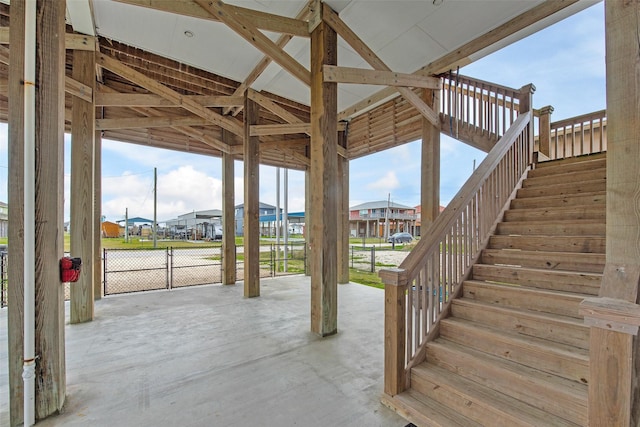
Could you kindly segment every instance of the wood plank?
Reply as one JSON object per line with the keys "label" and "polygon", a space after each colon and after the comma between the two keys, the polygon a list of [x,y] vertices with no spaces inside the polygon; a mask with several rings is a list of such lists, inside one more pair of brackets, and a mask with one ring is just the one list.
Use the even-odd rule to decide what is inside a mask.
{"label": "wood plank", "polygon": [[85,101],[91,103],[93,102],[93,96],[94,88],[91,86],[80,82],[71,77],[65,76],[65,90],[72,95],[82,98]]}
{"label": "wood plank", "polygon": [[[235,225],[235,186],[234,163],[233,155],[225,152],[222,157],[222,184],[223,188],[222,209],[223,216],[222,221],[223,230],[222,255],[223,256],[222,281],[223,285],[232,285],[236,283],[236,247],[235,238],[236,234]],[[230,143],[231,136],[227,131],[223,130],[222,136],[223,142]]]}
{"label": "wood plank", "polygon": [[[92,321],[94,317],[94,258],[93,204],[94,198],[94,167],[95,109],[94,102],[74,97],[72,101],[71,162],[71,222],[70,249],[72,255],[81,257],[83,264],[78,282],[71,286],[70,299],[70,324]],[[94,53],[89,51],[73,51],[73,77],[83,84],[90,85],[95,85],[95,62]]]}
{"label": "wood plank", "polygon": [[[129,107],[182,107],[174,103],[167,99],[155,94],[112,93],[108,93],[97,91],[95,94],[96,102],[96,106],[107,106],[112,107],[116,106]],[[243,105],[245,99],[241,96],[220,96],[198,95],[191,95],[186,97],[205,107],[226,107]]]}
{"label": "wood plank", "polygon": [[310,78],[309,71],[292,57],[257,29],[252,22],[221,1],[213,2],[206,0],[194,0],[197,4],[231,28],[239,35],[267,56],[302,82],[308,86],[310,83]]}
{"label": "wood plank", "polygon": [[481,425],[468,418],[462,416],[461,414],[450,411],[447,407],[416,392],[409,390],[409,391],[393,397],[384,394],[381,400],[383,404],[396,412],[404,418],[418,426],[441,427],[481,427]]}
{"label": "wood plank", "polygon": [[[94,170],[93,191],[94,196],[93,205],[93,219],[94,245],[93,252],[94,268],[93,266],[94,277],[93,281],[94,285],[94,300],[98,300],[102,298],[103,289],[102,282],[103,277],[102,264],[102,249],[101,244],[102,232],[101,228],[102,220],[102,131],[95,131],[94,136],[94,149],[93,166]],[[102,113],[96,110],[96,117]]]}
{"label": "wood plank", "polygon": [[598,168],[594,168],[592,167],[583,171],[575,171],[543,176],[528,176],[528,177],[523,184],[523,187],[532,187],[550,185],[560,182],[564,183],[589,181],[594,180],[606,179],[606,167]]}
{"label": "wood plank", "polygon": [[488,248],[493,249],[513,249],[564,252],[605,253],[606,244],[604,237],[564,236],[503,236],[495,235],[490,237]]}
{"label": "wood plank", "polygon": [[560,417],[580,425],[586,425],[586,411],[587,389],[586,385],[541,372],[523,365],[497,358],[445,340],[438,340],[427,345],[427,359],[439,366],[480,384],[511,396]]}
{"label": "wood plank", "polygon": [[[391,71],[389,67],[342,21],[336,12],[326,5],[324,5],[322,14],[324,22],[328,24],[370,65],[376,70],[387,71]],[[402,96],[416,108],[416,110],[434,125],[439,126],[438,115],[417,95],[411,90],[401,86],[398,90]]]}
{"label": "wood plank", "polygon": [[358,84],[381,85],[399,87],[418,87],[439,90],[441,85],[440,79],[433,77],[380,70],[372,70],[360,68],[325,65],[323,68],[324,81],[329,82]]}
{"label": "wood plank", "polygon": [[554,270],[576,271],[596,273],[602,273],[605,265],[605,253],[579,253],[524,250],[494,249],[486,249],[482,251],[481,260],[482,264],[496,264]]}
{"label": "wood plank", "polygon": [[259,262],[260,250],[259,242],[260,236],[259,213],[259,164],[260,158],[258,138],[250,135],[250,129],[252,125],[258,122],[259,116],[258,105],[247,97],[245,101],[244,114],[245,125],[243,153],[244,167],[244,221],[243,225],[244,231],[244,298],[260,297],[260,266]]}
{"label": "wood plank", "polygon": [[605,236],[605,225],[604,221],[596,221],[589,219],[572,219],[567,220],[543,221],[513,221],[498,223],[495,234],[502,235],[539,235],[560,236],[564,235],[583,236]]}
{"label": "wood plank", "polygon": [[[421,162],[421,198],[420,229],[421,236],[426,235],[428,228],[436,219],[440,213],[440,169],[441,165],[440,150],[440,130],[430,122],[423,118],[422,121]],[[428,105],[438,112],[440,104],[438,91],[425,90],[424,97]]]}
{"label": "wood plank", "polygon": [[[251,128],[251,136],[280,135],[303,133],[310,134],[311,132],[311,123],[294,122],[296,123],[263,125],[253,125]],[[346,127],[346,123],[337,123],[337,131],[344,131]]]}
{"label": "wood plank", "polygon": [[598,192],[585,193],[574,195],[569,194],[565,195],[561,195],[541,197],[532,197],[512,200],[511,205],[511,209],[523,209],[549,207],[547,208],[562,206],[581,206],[604,205],[606,202],[606,194],[603,190]]}
{"label": "wood plank", "polygon": [[162,127],[185,126],[206,126],[212,123],[198,116],[164,116],[144,117],[118,118],[114,119],[96,119],[95,124],[97,130],[125,129],[130,128],[147,128]]}
{"label": "wood plank", "polygon": [[[337,159],[337,179],[338,177],[337,188],[339,193],[338,198],[338,208],[337,217],[338,224],[337,249],[338,267],[337,280],[339,284],[349,284],[349,273],[350,259],[349,248],[350,228],[349,217],[350,213],[349,204],[349,160],[342,156]],[[347,136],[345,132],[340,132],[338,136],[338,142],[343,149],[347,143]]]}
{"label": "wood plank", "polygon": [[412,369],[412,389],[448,407],[453,412],[461,414],[485,426],[490,425],[498,427],[538,427],[543,425],[558,427],[577,427],[574,423],[562,419],[540,410],[510,396],[500,393],[457,375],[453,375],[445,369],[434,365],[422,364]]}
{"label": "wood plank", "polygon": [[445,318],[440,323],[440,337],[456,343],[476,350],[557,376],[585,384],[589,383],[589,359],[587,350],[534,337],[525,337],[507,333],[487,325],[475,326],[472,322],[463,319]]}
{"label": "wood plank", "polygon": [[322,76],[322,66],[326,64],[333,65],[337,63],[337,34],[323,22],[318,25],[312,33],[311,42],[311,168],[311,215],[313,219],[311,226],[311,331],[321,336],[331,335],[337,333],[337,254],[335,250],[337,243],[337,224],[338,198],[336,189],[337,181],[337,148],[338,144],[337,125],[337,84],[324,82]]}
{"label": "wood plank", "polygon": [[96,60],[98,64],[123,77],[161,96],[201,117],[206,119],[212,123],[232,132],[237,135],[242,135],[242,129],[237,121],[220,115],[204,107],[192,99],[185,96],[159,83],[126,65],[104,54],[98,54]]}
{"label": "wood plank", "polygon": [[529,208],[513,209],[505,212],[503,220],[507,222],[514,221],[538,221],[536,222],[547,221],[586,220],[596,220],[605,223],[606,217],[606,208],[605,204],[598,204],[589,206],[574,206],[547,208]]}
{"label": "wood plank", "polygon": [[464,281],[463,288],[463,297],[508,307],[526,309],[546,313],[550,313],[565,316],[573,317],[581,319],[582,317],[578,312],[578,307],[586,295],[523,287],[524,286],[498,284],[473,280]]}
{"label": "wood plank", "polygon": [[[78,50],[95,51],[96,42],[95,37],[82,34],[66,33],[65,36],[65,48],[71,50]],[[9,35],[9,27],[0,27],[0,44],[10,44]]]}
{"label": "wood plank", "polygon": [[589,328],[580,320],[573,318],[546,313],[541,313],[525,309],[511,308],[488,302],[460,298],[452,300],[451,313],[455,318],[465,319],[480,325],[492,325],[508,332],[520,334],[525,337],[531,336],[565,344],[587,350],[589,346]]}
{"label": "wood plank", "polygon": [[[226,5],[227,13],[237,15],[241,17],[255,27],[263,30],[277,32],[302,37],[309,37],[309,33],[307,23],[299,19],[295,19],[232,5]],[[155,0],[115,0],[123,3],[160,10],[166,12],[208,20],[224,22],[224,19],[215,14],[211,14],[196,2],[188,0],[177,1]]]}
{"label": "wood plank", "polygon": [[517,193],[517,198],[540,197],[575,194],[586,193],[591,193],[605,191],[606,187],[606,180],[602,179],[598,180],[592,180],[575,183],[559,183],[554,185],[550,185],[542,187],[524,188],[519,189]]}

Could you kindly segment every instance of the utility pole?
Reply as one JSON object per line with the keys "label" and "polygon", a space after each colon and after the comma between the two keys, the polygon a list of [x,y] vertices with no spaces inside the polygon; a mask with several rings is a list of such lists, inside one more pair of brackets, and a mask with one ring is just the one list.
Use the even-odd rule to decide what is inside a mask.
{"label": "utility pole", "polygon": [[287,272],[288,266],[288,250],[287,246],[288,242],[288,170],[286,167],[284,170],[284,215],[283,222],[284,244],[284,272]]}
{"label": "utility pole", "polygon": [[390,200],[390,192],[388,195],[388,201],[387,208],[385,212],[385,239],[386,241],[389,237],[389,220]]}
{"label": "utility pole", "polygon": [[129,242],[129,238],[128,219],[128,208],[125,208],[125,242],[127,243]]}
{"label": "utility pole", "polygon": [[153,247],[157,249],[157,168],[154,167],[154,206],[153,229]]}

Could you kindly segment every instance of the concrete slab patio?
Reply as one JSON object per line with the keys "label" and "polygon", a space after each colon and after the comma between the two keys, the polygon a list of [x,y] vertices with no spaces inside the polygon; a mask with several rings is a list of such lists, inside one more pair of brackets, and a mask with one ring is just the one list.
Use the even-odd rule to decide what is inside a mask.
{"label": "concrete slab patio", "polygon": [[[37,423],[42,426],[403,426],[408,423],[378,402],[383,386],[383,351],[384,291],[356,284],[339,285],[339,334],[322,339],[309,333],[310,279],[301,275],[283,278],[261,280],[261,298],[247,299],[242,298],[242,284],[231,286],[217,285],[107,297],[96,303],[96,321],[66,326],[67,382],[67,399],[64,413]],[[0,425],[8,425],[7,342],[7,317],[5,309],[0,311]]]}

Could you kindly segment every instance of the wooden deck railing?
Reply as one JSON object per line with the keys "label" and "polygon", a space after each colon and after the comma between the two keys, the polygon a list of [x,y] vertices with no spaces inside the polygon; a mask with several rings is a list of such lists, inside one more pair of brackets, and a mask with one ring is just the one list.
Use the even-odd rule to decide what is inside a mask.
{"label": "wooden deck railing", "polygon": [[[497,222],[530,165],[533,151],[533,141],[531,129],[532,112],[520,115],[425,234],[398,269],[381,270],[380,275],[385,285],[385,393],[393,396],[403,391],[409,384],[410,368],[424,361],[426,343],[435,337],[441,317],[449,308],[451,301],[461,289],[460,283],[469,275],[470,269],[488,240]],[[530,104],[530,99],[523,104]]]}
{"label": "wooden deck railing", "polygon": [[547,115],[554,110],[547,107],[541,110],[540,116],[539,143],[539,151],[551,160],[603,152],[607,150],[606,109],[587,114],[551,123],[545,128],[542,123],[549,123]]}
{"label": "wooden deck railing", "polygon": [[495,143],[511,126],[518,116],[520,109],[519,102],[520,90],[507,87],[461,75],[444,74],[440,76],[443,81],[443,87],[441,99],[442,127],[442,132],[460,140],[462,134],[476,133],[484,136]]}

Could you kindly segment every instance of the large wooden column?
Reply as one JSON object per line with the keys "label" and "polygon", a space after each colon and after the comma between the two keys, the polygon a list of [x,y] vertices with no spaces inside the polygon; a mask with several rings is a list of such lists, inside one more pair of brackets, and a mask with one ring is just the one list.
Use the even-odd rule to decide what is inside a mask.
{"label": "large wooden column", "polygon": [[[71,284],[70,300],[70,323],[80,323],[93,320],[94,314],[94,231],[94,149],[95,127],[95,104],[74,96],[72,102],[71,151],[71,204],[70,233],[71,255],[82,259],[83,263],[80,276],[77,282]],[[78,50],[73,52],[73,78],[95,90],[95,59],[93,51],[82,51]]]}
{"label": "large wooden column", "polygon": [[[64,336],[64,289],[60,281],[58,264],[63,252],[63,143],[64,119],[65,1],[54,2],[37,0],[36,50],[36,142],[35,201],[35,351],[37,359],[35,373],[35,419],[39,420],[61,409],[64,403],[66,390]],[[24,290],[22,234],[25,226],[22,218],[24,157],[22,151],[24,135],[23,130],[23,110],[24,0],[14,0],[11,4],[9,94],[9,200],[11,208],[9,214],[10,252],[9,263],[9,342],[10,424],[14,426],[22,424],[23,387],[21,378],[23,353],[23,302]]]}
{"label": "large wooden column", "polygon": [[[597,309],[613,305],[622,307],[639,303],[640,257],[640,216],[638,209],[640,198],[638,191],[640,184],[640,169],[638,165],[640,153],[640,81],[638,70],[640,55],[638,48],[638,17],[640,13],[640,1],[605,0],[607,112],[607,130],[608,146],[607,161],[606,264],[599,296],[608,299],[588,299],[585,303]],[[597,312],[585,315],[585,322],[591,325],[589,399],[589,425],[634,426],[640,425],[640,346],[637,326],[630,328],[622,322],[600,317]]]}
{"label": "large wooden column", "polygon": [[250,126],[258,123],[259,106],[245,95],[244,118],[245,131],[244,136],[244,254],[244,297],[256,297],[260,295],[259,253],[259,240],[260,236],[259,221],[259,138],[250,134]]}
{"label": "large wooden column", "polygon": [[[440,198],[440,129],[423,117],[422,122],[421,183],[421,236],[425,236],[427,231],[439,214]],[[439,110],[439,91],[431,90],[425,90],[425,101],[437,114]]]}
{"label": "large wooden column", "polygon": [[[349,239],[350,235],[349,220],[349,160],[341,156],[337,156],[338,202],[338,237],[337,235],[338,243],[337,248],[338,268],[337,279],[338,283],[343,284],[349,283]],[[338,138],[341,146],[346,148],[347,140],[345,132],[339,132]]]}
{"label": "large wooden column", "polygon": [[305,179],[305,230],[304,234],[305,242],[305,276],[311,276],[311,206],[311,175],[310,168],[306,168],[304,177]]}
{"label": "large wooden column", "polygon": [[311,242],[311,331],[321,336],[337,333],[337,231],[338,193],[337,188],[337,84],[323,82],[322,65],[337,65],[337,34],[326,24],[322,22],[311,32],[311,183],[311,215],[312,219]]}
{"label": "large wooden column", "polygon": [[102,254],[101,239],[102,235],[101,230],[101,219],[102,215],[101,206],[101,193],[102,149],[102,131],[95,131],[94,144],[94,164],[93,162],[94,186],[93,215],[93,226],[94,238],[93,255],[94,265],[93,270],[94,300],[98,300],[102,298],[102,293],[103,289],[102,284]]}
{"label": "large wooden column", "polygon": [[[227,153],[223,153],[222,160],[222,175],[223,197],[222,203],[223,219],[223,246],[222,244],[223,252],[222,283],[225,285],[232,285],[236,283],[236,255],[235,232],[235,218],[234,161],[233,155]],[[231,138],[231,134],[226,130],[222,129],[222,141],[228,144]]]}

